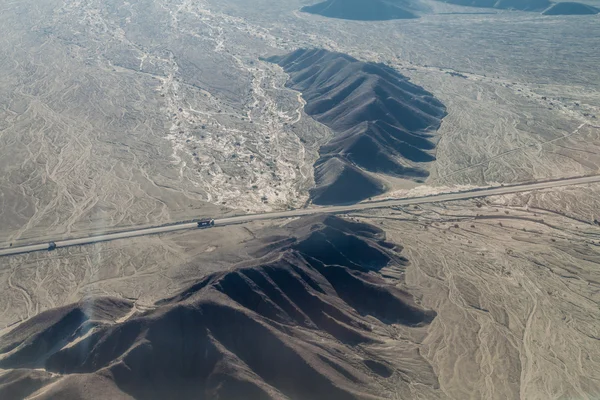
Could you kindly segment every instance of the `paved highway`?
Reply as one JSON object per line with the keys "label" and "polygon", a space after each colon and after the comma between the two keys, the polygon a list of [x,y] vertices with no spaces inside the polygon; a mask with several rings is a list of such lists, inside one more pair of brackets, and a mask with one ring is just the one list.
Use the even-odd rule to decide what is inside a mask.
{"label": "paved highway", "polygon": [[[216,219],[215,226],[221,226],[244,223],[251,221],[297,217],[324,213],[337,214],[369,209],[381,208],[462,200],[489,196],[515,193],[600,182],[600,175],[584,177],[500,187],[485,189],[412,198],[386,200],[378,202],[364,203],[345,206],[335,206],[319,207],[261,214],[252,214]],[[55,242],[57,248],[67,247],[135,237],[191,229],[197,229],[197,223],[183,223],[153,228],[136,229],[115,233],[59,241]],[[50,243],[46,243],[0,249],[0,256],[6,256],[41,251],[47,251]]]}

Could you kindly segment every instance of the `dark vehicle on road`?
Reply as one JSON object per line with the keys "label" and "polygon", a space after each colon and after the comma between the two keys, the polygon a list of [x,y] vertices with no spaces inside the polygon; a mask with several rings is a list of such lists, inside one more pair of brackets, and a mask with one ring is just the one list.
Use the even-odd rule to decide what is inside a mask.
{"label": "dark vehicle on road", "polygon": [[48,251],[52,251],[56,249],[57,247],[55,242],[50,242],[48,245]]}
{"label": "dark vehicle on road", "polygon": [[215,223],[214,219],[209,218],[205,218],[205,219],[200,220],[196,223],[198,224],[198,228],[207,228],[211,227],[215,225]]}

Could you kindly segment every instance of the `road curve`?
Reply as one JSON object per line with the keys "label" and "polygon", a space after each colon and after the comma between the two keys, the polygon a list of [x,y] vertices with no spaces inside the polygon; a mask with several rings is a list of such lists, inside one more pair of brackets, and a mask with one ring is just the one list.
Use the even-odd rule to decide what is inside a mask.
{"label": "road curve", "polygon": [[[326,213],[331,214],[338,214],[361,210],[452,201],[515,193],[600,182],[600,175],[591,176],[507,186],[419,197],[387,200],[377,202],[363,203],[345,206],[331,206],[258,214],[252,214],[216,219],[215,226],[223,226],[251,222],[249,221],[289,218]],[[80,238],[57,241],[55,243],[57,248],[91,244],[108,241],[190,229],[197,229],[197,222],[188,222],[153,228],[134,229],[117,233],[105,234]],[[38,251],[49,251],[49,242],[45,243],[0,249],[0,256],[4,256],[28,253]]]}

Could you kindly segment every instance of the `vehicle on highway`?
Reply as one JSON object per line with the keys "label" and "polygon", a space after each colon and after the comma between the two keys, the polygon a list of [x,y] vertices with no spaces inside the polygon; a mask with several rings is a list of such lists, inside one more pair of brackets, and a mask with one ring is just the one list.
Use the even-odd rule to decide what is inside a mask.
{"label": "vehicle on highway", "polygon": [[49,242],[48,247],[48,251],[52,251],[56,249],[57,247],[55,242]]}
{"label": "vehicle on highway", "polygon": [[202,219],[197,222],[198,226],[198,228],[207,228],[211,227],[215,225],[215,223],[214,219],[209,218],[205,218],[203,219]]}

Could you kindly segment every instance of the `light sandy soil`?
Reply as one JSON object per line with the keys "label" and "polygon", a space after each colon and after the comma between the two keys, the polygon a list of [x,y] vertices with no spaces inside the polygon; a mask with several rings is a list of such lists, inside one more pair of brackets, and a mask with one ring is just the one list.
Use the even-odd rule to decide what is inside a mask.
{"label": "light sandy soil", "polygon": [[[156,1],[148,3],[112,1],[50,1],[7,3],[0,18],[7,34],[0,41],[3,76],[0,80],[0,169],[5,172],[0,179],[0,244],[6,245],[141,224],[149,225],[230,212],[264,211],[305,205],[313,179],[312,166],[319,146],[330,138],[331,132],[304,115],[301,95],[284,88],[286,76],[279,67],[260,61],[258,57],[291,51],[300,47],[319,47],[344,52],[366,61],[384,62],[398,69],[444,102],[449,112],[441,127],[436,162],[432,164],[428,186],[481,185],[598,172],[600,101],[595,44],[598,17],[542,17],[529,13],[429,15],[417,20],[370,23],[333,20],[299,12],[300,2],[257,1],[251,8],[243,1]],[[429,1],[435,12],[448,13],[465,9]],[[407,189],[407,182],[387,180],[391,190]]]}
{"label": "light sandy soil", "polygon": [[303,115],[303,103],[298,94],[283,88],[286,77],[279,68],[258,60],[274,39],[264,30],[245,24],[241,19],[212,13],[201,2],[156,2],[149,6],[140,3],[48,1],[7,5],[1,18],[7,34],[0,41],[3,75],[0,85],[0,168],[3,172],[0,181],[0,242],[3,247],[36,239],[64,237],[94,231],[111,230],[133,225],[153,225],[182,219],[225,214],[234,209],[241,211],[264,211],[302,206],[307,201],[307,190],[312,184],[312,165],[319,143],[327,139],[328,131]]}
{"label": "light sandy soil", "polygon": [[[600,228],[548,212],[517,207],[506,207],[491,198],[480,209],[471,203],[458,203],[445,206],[372,213],[360,217],[385,229],[390,239],[405,246],[405,255],[411,262],[405,273],[406,286],[420,295],[421,304],[439,312],[420,348],[420,353],[432,366],[439,380],[439,398],[538,399],[572,398],[593,399],[600,395],[600,346],[600,327],[598,323],[600,316]],[[391,342],[384,345],[390,359],[403,344]],[[413,397],[433,398],[432,394],[415,386]]]}

